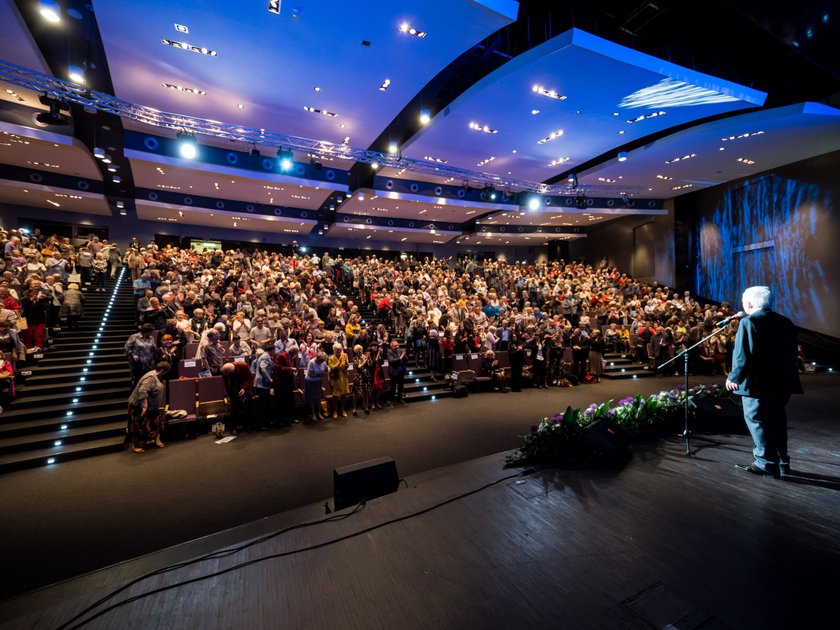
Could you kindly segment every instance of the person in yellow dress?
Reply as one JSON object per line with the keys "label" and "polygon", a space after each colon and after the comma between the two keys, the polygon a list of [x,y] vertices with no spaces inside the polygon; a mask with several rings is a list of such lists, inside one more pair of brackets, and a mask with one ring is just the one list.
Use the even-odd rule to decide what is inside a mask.
{"label": "person in yellow dress", "polygon": [[333,344],[333,355],[329,357],[328,361],[330,382],[333,401],[333,409],[332,418],[337,419],[339,414],[343,417],[347,417],[347,413],[345,409],[345,402],[350,392],[350,383],[348,371],[349,360],[347,355],[340,344]]}

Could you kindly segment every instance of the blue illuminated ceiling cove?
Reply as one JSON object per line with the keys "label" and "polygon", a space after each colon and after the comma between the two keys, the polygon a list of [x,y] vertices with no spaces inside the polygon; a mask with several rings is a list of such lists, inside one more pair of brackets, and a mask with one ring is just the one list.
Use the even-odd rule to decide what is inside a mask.
{"label": "blue illuminated ceiling cove", "polygon": [[[628,214],[661,214],[670,198],[840,149],[840,117],[836,108],[813,103],[838,91],[828,83],[779,98],[779,91],[813,76],[814,63],[760,90],[767,82],[744,47],[725,65],[716,54],[694,64],[695,39],[680,50],[675,25],[713,50],[708,30],[679,20],[682,9],[675,3],[653,15],[648,30],[624,37],[633,16],[605,3],[576,7],[572,21],[564,9],[524,0],[341,1],[337,0],[282,2],[273,14],[266,0],[233,2],[137,0],[60,2],[62,21],[57,25],[44,24],[33,1],[0,0],[0,60],[66,80],[70,61],[86,67],[92,95],[116,96],[126,107],[147,106],[174,124],[125,117],[109,137],[102,112],[77,101],[68,126],[38,128],[32,117],[47,108],[38,100],[44,89],[11,82],[0,63],[0,125],[16,134],[16,151],[0,152],[0,166],[13,167],[0,186],[0,202],[79,212],[87,200],[22,186],[49,175],[73,177],[81,163],[93,170],[86,177],[103,182],[101,212],[115,211],[117,200],[136,200],[140,220],[271,231],[317,238],[362,231],[365,240],[438,244],[458,238],[471,243],[481,234],[539,245],[553,238],[582,238],[587,227]],[[189,117],[209,123],[198,136],[199,154],[193,161],[179,157],[175,131],[190,128]],[[277,155],[286,141],[269,142],[272,132],[313,143],[294,144],[294,165],[281,169]],[[408,168],[371,168],[391,141]],[[74,137],[75,157],[68,158],[45,133]],[[743,38],[732,27],[719,45],[739,47]],[[114,159],[109,171],[92,154],[104,146]],[[770,58],[800,60],[815,50],[805,44],[794,53]],[[213,126],[237,129],[234,141],[206,131]],[[759,56],[765,51],[762,34],[748,38]],[[411,228],[415,225],[458,225],[458,231]],[[828,42],[831,19],[813,37]],[[318,143],[331,143],[332,153],[312,149]],[[429,109],[429,123],[419,124],[422,109]],[[579,185],[567,184],[566,174],[574,173]],[[774,76],[789,69],[774,64]]]}
{"label": "blue illuminated ceiling cove", "polygon": [[433,124],[415,137],[403,151],[412,156],[429,156],[493,173],[503,178],[511,172],[524,179],[543,180],[572,168],[612,148],[665,129],[718,114],[763,105],[765,93],[705,75],[617,45],[579,30],[571,30],[519,56],[473,86],[434,118]]}

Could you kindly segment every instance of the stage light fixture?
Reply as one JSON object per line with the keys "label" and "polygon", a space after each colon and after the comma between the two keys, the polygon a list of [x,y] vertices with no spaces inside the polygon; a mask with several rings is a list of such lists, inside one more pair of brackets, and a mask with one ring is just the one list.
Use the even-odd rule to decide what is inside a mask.
{"label": "stage light fixture", "polygon": [[528,211],[535,211],[539,209],[541,205],[541,199],[537,196],[531,196],[528,200],[527,205]]}
{"label": "stage light fixture", "polygon": [[568,186],[572,188],[576,188],[578,185],[578,181],[577,177],[575,173],[570,173],[567,177],[567,182]]}
{"label": "stage light fixture", "polygon": [[69,116],[61,113],[61,109],[68,109],[68,105],[45,95],[42,95],[39,100],[43,104],[49,106],[49,112],[41,112],[35,115],[35,122],[45,125],[66,125],[69,121]]}
{"label": "stage light fixture", "polygon": [[83,85],[85,82],[85,73],[83,68],[77,65],[68,65],[68,76],[70,80],[77,84]]}
{"label": "stage light fixture", "polygon": [[575,204],[576,208],[581,209],[583,209],[587,207],[586,200],[585,196],[581,195],[575,198]]}
{"label": "stage light fixture", "polygon": [[430,121],[430,109],[421,109],[420,114],[419,120],[421,125],[427,125]]}
{"label": "stage light fixture", "polygon": [[291,150],[286,149],[282,149],[278,152],[277,157],[280,168],[283,171],[290,171],[293,165],[294,156]]}
{"label": "stage light fixture", "polygon": [[185,159],[191,160],[196,158],[198,154],[197,140],[193,134],[185,131],[181,131],[176,134],[179,143],[178,146],[178,151],[181,157]]}
{"label": "stage light fixture", "polygon": [[255,158],[260,158],[261,156],[260,152],[259,151],[255,145],[252,145],[249,151],[249,153],[250,157]]}
{"label": "stage light fixture", "polygon": [[60,9],[56,0],[41,0],[39,4],[39,12],[45,20],[51,23],[56,24],[61,22]]}
{"label": "stage light fixture", "polygon": [[619,162],[622,162],[627,160],[628,156],[626,152],[622,151],[620,153],[619,151],[617,158]]}

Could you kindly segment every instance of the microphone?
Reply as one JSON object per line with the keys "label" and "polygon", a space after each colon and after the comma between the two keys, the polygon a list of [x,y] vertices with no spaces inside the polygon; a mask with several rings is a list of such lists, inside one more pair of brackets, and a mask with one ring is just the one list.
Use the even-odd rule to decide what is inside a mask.
{"label": "microphone", "polygon": [[746,315],[744,311],[738,311],[738,312],[716,323],[714,327],[719,328],[728,325],[732,320],[739,319],[745,317]]}

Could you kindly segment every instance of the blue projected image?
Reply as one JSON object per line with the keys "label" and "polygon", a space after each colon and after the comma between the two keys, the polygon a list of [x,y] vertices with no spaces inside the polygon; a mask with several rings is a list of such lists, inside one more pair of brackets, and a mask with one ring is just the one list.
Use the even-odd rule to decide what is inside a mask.
{"label": "blue projected image", "polygon": [[741,293],[748,286],[762,284],[772,287],[776,310],[787,315],[799,326],[836,335],[837,294],[833,289],[837,278],[830,278],[830,271],[838,266],[830,261],[837,259],[833,212],[834,208],[832,194],[819,185],[768,174],[723,189],[713,210],[700,218],[695,228],[694,241],[697,245],[698,264],[695,269],[694,289],[698,295],[739,305]]}

